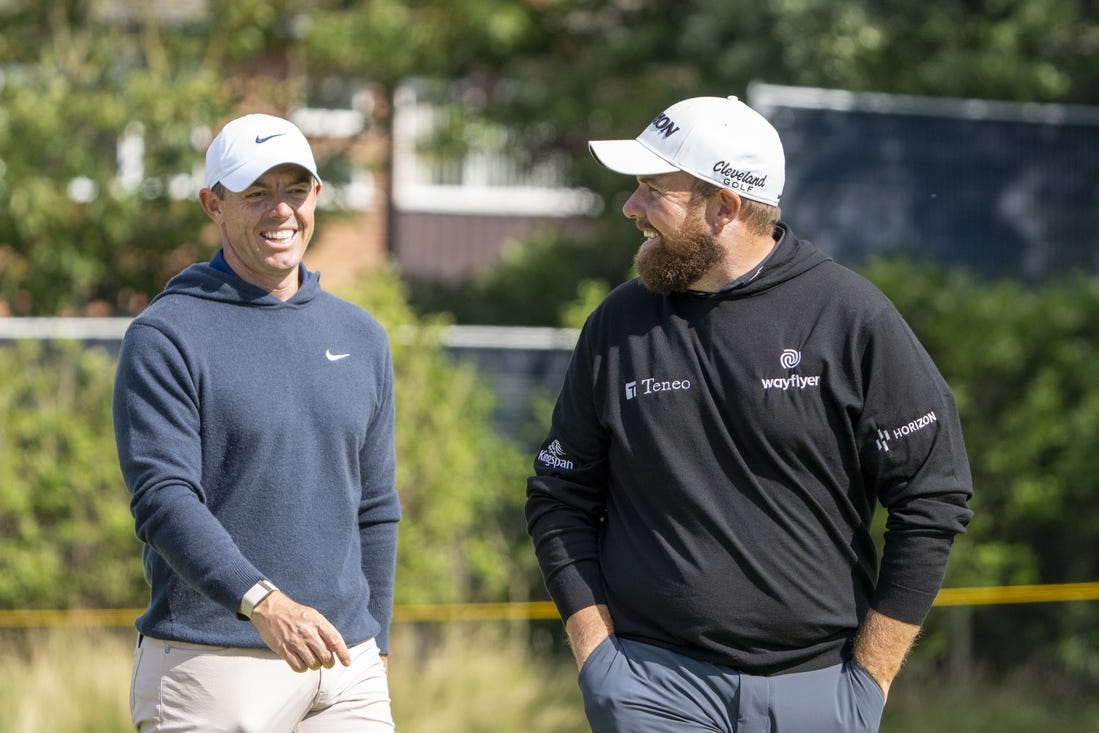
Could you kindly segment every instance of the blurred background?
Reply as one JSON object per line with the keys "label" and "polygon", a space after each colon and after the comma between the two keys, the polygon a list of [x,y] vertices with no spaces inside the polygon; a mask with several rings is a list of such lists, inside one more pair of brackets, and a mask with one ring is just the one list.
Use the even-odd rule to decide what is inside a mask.
{"label": "blurred background", "polygon": [[600,168],[587,154],[587,139],[636,136],[660,110],[687,96],[736,94],[770,118],[784,138],[788,168],[783,217],[798,234],[871,279],[897,303],[946,376],[958,399],[975,479],[974,522],[955,547],[945,586],[988,593],[943,595],[891,696],[882,731],[1099,731],[1099,109],[1099,10],[1091,0],[772,0],[312,0],[0,0],[0,731],[127,731],[132,620],[148,595],[112,441],[110,398],[115,352],[126,325],[180,268],[212,256],[218,241],[197,204],[205,147],[225,121],[248,111],[292,118],[313,141],[325,187],[307,267],[321,271],[323,286],[370,309],[391,331],[398,382],[398,483],[403,503],[392,664],[395,713],[401,731],[585,731],[573,666],[560,622],[552,618],[523,523],[525,481],[580,324],[605,293],[627,278],[640,237],[619,211],[634,182]]}

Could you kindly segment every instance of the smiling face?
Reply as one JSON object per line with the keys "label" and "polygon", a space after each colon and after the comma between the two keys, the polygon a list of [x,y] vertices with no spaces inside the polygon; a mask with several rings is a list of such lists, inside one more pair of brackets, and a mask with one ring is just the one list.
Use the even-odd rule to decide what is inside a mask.
{"label": "smiling face", "polygon": [[290,164],[271,168],[240,193],[226,191],[221,199],[210,188],[200,191],[200,201],[205,211],[220,229],[225,259],[234,272],[247,282],[262,288],[285,300],[298,291],[298,269],[314,230],[314,216],[320,185],[309,172],[299,166]]}
{"label": "smiling face", "polygon": [[651,291],[663,294],[687,291],[722,262],[726,252],[716,241],[706,219],[706,202],[694,194],[692,189],[693,179],[688,173],[675,173],[640,177],[638,186],[622,208],[626,217],[634,219],[646,238],[634,259],[640,282]]}

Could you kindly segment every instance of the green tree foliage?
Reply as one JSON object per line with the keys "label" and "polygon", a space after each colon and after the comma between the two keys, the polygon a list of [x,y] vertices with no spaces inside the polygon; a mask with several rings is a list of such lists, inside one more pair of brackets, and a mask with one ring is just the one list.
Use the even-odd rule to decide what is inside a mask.
{"label": "green tree foliage", "polygon": [[[527,3],[533,29],[498,70],[487,57],[480,73],[467,77],[480,93],[463,95],[468,112],[497,120],[511,130],[515,156],[532,161],[565,152],[572,183],[598,192],[607,204],[590,236],[579,238],[559,234],[556,249],[546,247],[544,233],[522,242],[522,251],[509,255],[497,270],[455,289],[432,283],[413,283],[413,301],[419,307],[453,312],[464,323],[513,323],[526,316],[528,325],[555,325],[559,308],[533,304],[559,294],[568,282],[596,279],[609,288],[626,277],[635,241],[619,210],[634,181],[597,165],[587,153],[587,139],[635,137],[651,114],[688,95],[746,95],[752,81],[917,95],[1099,104],[1099,17],[1085,0],[953,0],[931,4],[902,0],[838,2],[831,0],[781,0],[774,2],[683,0],[564,0]],[[622,256],[620,268],[608,274],[607,255]],[[514,291],[523,288],[532,306],[525,307]],[[506,282],[518,274],[523,284]]]}
{"label": "green tree foliage", "polygon": [[387,327],[390,337],[396,379],[398,482],[404,516],[399,535],[396,599],[398,603],[525,600],[541,588],[525,529],[522,509],[525,481],[533,459],[520,450],[514,441],[492,430],[493,394],[471,365],[452,362],[442,351],[439,321],[420,321],[408,307],[404,287],[394,272],[380,270],[344,296],[370,311]]}
{"label": "green tree foliage", "polygon": [[[117,464],[110,413],[114,360],[106,353],[74,343],[21,342],[0,350],[0,452],[0,608],[133,607],[145,603],[146,593],[126,493]],[[541,588],[522,513],[525,481],[532,457],[492,429],[493,393],[471,366],[455,363],[441,351],[439,322],[424,322],[413,316],[404,299],[403,287],[393,273],[381,270],[346,296],[373,312],[390,333],[396,378],[398,486],[405,518],[399,532],[397,603],[526,600]]]}
{"label": "green tree foliage", "polygon": [[[212,0],[196,15],[157,14],[155,4],[9,1],[0,4],[0,300],[19,315],[98,310],[133,313],[184,263],[209,253],[212,243],[200,233],[204,222],[192,216],[193,184],[186,182],[212,130],[241,104],[283,113],[306,98],[317,81],[331,74],[367,80],[389,90],[409,75],[462,79],[461,100],[471,114],[489,117],[517,131],[518,153],[536,159],[552,151],[566,151],[573,163],[572,181],[605,194],[607,219],[618,216],[613,198],[629,184],[588,161],[584,142],[590,138],[636,134],[639,116],[690,94],[741,94],[753,80],[902,93],[1089,103],[1099,102],[1099,19],[1087,0],[952,0],[931,4],[902,0],[781,0],[771,3],[692,0],[378,0],[356,4],[333,0]],[[120,175],[119,154],[141,144],[144,169]],[[588,276],[589,257],[575,259],[576,281]],[[388,106],[379,105],[377,125],[389,125]]]}
{"label": "green tree foliage", "polygon": [[18,315],[96,312],[137,313],[181,266],[213,252],[215,241],[201,232],[206,219],[195,215],[196,180],[192,178],[213,131],[244,99],[257,108],[282,114],[299,99],[299,74],[274,79],[252,71],[250,60],[280,54],[292,63],[294,3],[265,0],[214,0],[203,18],[169,25],[146,4],[11,1],[0,5],[0,116],[0,305]]}
{"label": "green tree foliage", "polygon": [[[1080,277],[1032,291],[1012,282],[989,283],[933,265],[877,261],[865,273],[894,300],[939,366],[954,391],[962,420],[975,483],[974,518],[969,534],[956,543],[948,575],[949,585],[1092,582],[1099,578],[1099,559],[1088,549],[1099,535],[1099,511],[1096,507],[1099,456],[1093,448],[1099,439],[1099,281]],[[1048,604],[1039,608],[998,607],[973,632],[974,644],[985,662],[998,669],[1018,658],[1021,644],[1038,651],[1036,655],[1099,682],[1099,633],[1094,626],[1094,608],[1086,604]]]}
{"label": "green tree foliage", "polygon": [[[1099,560],[1090,549],[1099,533],[1099,514],[1094,501],[1099,455],[1092,448],[1099,440],[1099,284],[1083,277],[1030,290],[1009,282],[989,283],[931,265],[877,260],[865,273],[895,301],[940,367],[957,396],[975,480],[975,517],[968,534],[957,541],[948,572],[947,586],[1094,581],[1099,575]],[[72,344],[17,343],[0,350],[0,535],[0,607],[138,606],[145,598],[136,542],[114,453],[109,414],[113,361],[102,352]],[[404,510],[399,551],[398,603],[522,600],[543,593],[522,518],[523,488],[532,457],[510,437],[492,433],[492,394],[470,366],[451,362],[440,348],[439,322],[413,316],[399,279],[391,272],[380,272],[346,295],[375,313],[391,334],[397,384],[398,485]],[[1003,670],[1027,658],[1097,683],[1099,638],[1090,603],[1052,603],[979,609],[960,619],[934,611],[919,655],[924,659],[967,654],[975,664]],[[582,287],[582,297],[593,303],[600,291]],[[959,637],[958,623],[971,626]],[[957,638],[971,639],[960,650]]]}
{"label": "green tree foliage", "polygon": [[[641,116],[691,94],[742,94],[751,80],[885,92],[1099,104],[1099,19],[1087,0],[830,1],[580,0],[375,0],[358,4],[332,0],[210,0],[207,14],[172,25],[148,11],[151,3],[0,2],[0,299],[17,314],[80,312],[95,304],[116,312],[136,311],[182,265],[208,253],[190,191],[177,199],[178,176],[193,170],[210,131],[244,100],[280,113],[300,102],[316,75],[337,74],[375,81],[390,90],[406,76],[462,77],[459,93],[468,113],[508,125],[521,155],[569,154],[571,182],[600,192],[608,205],[585,243],[543,232],[459,298],[478,306],[478,321],[512,322],[577,325],[601,293],[626,277],[637,238],[618,210],[632,182],[591,162],[585,140],[636,135]],[[1099,574],[1090,548],[1099,529],[1092,504],[1099,408],[1094,394],[1099,293],[1083,279],[1032,291],[1007,283],[983,284],[965,275],[878,263],[868,270],[908,317],[958,393],[977,483],[977,515],[970,536],[960,541],[950,572],[952,584],[1094,580]],[[110,367],[91,352],[21,345],[0,352],[0,393],[5,417],[0,438],[0,605],[130,604],[141,591],[135,546],[113,457],[106,407]],[[398,375],[400,486],[407,507],[398,592],[400,601],[521,598],[538,586],[518,511],[529,458],[488,430],[489,394],[468,368],[443,363],[433,328],[410,313],[395,277],[387,273],[352,295],[376,310],[392,331]],[[981,654],[998,661],[1024,644],[1075,670],[1096,669],[1096,637],[1084,606],[1048,605],[1039,624],[1005,609],[974,632]],[[143,170],[128,178],[117,160],[126,140],[143,144]],[[274,77],[252,74],[253,59],[274,59],[283,66]],[[131,12],[111,17],[102,8],[113,5]]]}
{"label": "green tree foliage", "polygon": [[324,2],[298,3],[302,21],[301,45],[312,69],[321,73],[339,73],[372,80],[391,90],[403,79],[416,76],[455,78],[468,74],[505,68],[514,52],[523,47],[538,33],[537,16],[531,12],[531,3],[519,3],[509,0],[372,0],[366,3]]}
{"label": "green tree foliage", "polygon": [[[14,10],[0,10],[5,30],[0,45],[0,297],[16,314],[49,314],[79,311],[98,301],[109,311],[138,309],[180,263],[196,254],[199,222],[194,216],[190,190],[172,195],[197,158],[193,132],[220,114],[213,76],[177,58],[168,62],[168,49],[150,23],[143,33],[104,23],[91,16],[83,3],[14,3]],[[132,168],[126,169],[124,138],[138,155]]]}
{"label": "green tree foliage", "polygon": [[581,152],[583,139],[633,131],[642,110],[659,110],[672,101],[696,94],[742,94],[750,81],[910,94],[1032,101],[1099,103],[1098,15],[1087,0],[949,0],[933,4],[904,0],[780,0],[770,3],[730,0],[718,4],[701,0],[637,0],[625,1],[576,0],[533,4],[539,34],[508,60],[509,84],[502,84],[492,108],[511,122],[541,132],[533,136]]}
{"label": "green tree foliage", "polygon": [[131,607],[144,597],[139,552],[114,450],[110,410],[114,361],[99,349],[84,349],[77,343],[20,342],[0,350],[0,481],[0,608],[53,607]]}
{"label": "green tree foliage", "polygon": [[[409,281],[410,302],[421,313],[446,312],[458,322],[467,324],[573,326],[579,324],[562,321],[563,314],[578,296],[578,284],[583,283],[595,284],[604,293],[628,277],[632,253],[640,244],[638,237],[630,237],[625,222],[615,222],[627,232],[606,246],[594,246],[590,243],[573,240],[552,229],[544,229],[507,247],[496,265],[484,273],[453,285],[430,282]],[[577,270],[579,262],[583,264],[583,280]]]}

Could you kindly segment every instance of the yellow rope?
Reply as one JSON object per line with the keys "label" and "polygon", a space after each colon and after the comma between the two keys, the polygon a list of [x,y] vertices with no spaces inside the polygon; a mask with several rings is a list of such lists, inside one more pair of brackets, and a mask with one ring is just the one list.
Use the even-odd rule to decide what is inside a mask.
{"label": "yellow rope", "polygon": [[[945,588],[940,591],[934,603],[935,607],[1099,600],[1099,582],[1059,584]],[[406,604],[394,606],[394,622],[423,622],[557,619],[558,615],[553,603],[548,601],[505,603]],[[145,609],[70,609],[66,610],[25,609],[21,610],[0,610],[0,628],[61,627],[128,627]]]}

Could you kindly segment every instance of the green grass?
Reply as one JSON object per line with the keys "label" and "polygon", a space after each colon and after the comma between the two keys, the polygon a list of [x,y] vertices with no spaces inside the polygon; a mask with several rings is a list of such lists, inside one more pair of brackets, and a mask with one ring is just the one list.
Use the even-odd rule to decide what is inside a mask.
{"label": "green grass", "polygon": [[[395,627],[392,647],[391,688],[395,716],[399,733],[587,733],[571,660],[561,652],[559,633],[547,643],[544,637],[532,652],[527,631],[522,625],[458,624],[420,629],[407,624]],[[128,695],[132,650],[132,633],[89,629],[15,632],[0,635],[0,733],[123,733],[129,730]],[[996,684],[986,681],[954,686],[914,670],[905,670],[895,684],[881,729],[885,733],[1030,733],[1053,730],[1059,733],[1099,733],[1099,701],[1071,696],[1019,674],[1010,681]],[[558,647],[555,654],[544,647]]]}

